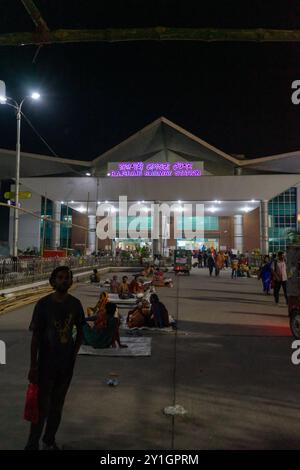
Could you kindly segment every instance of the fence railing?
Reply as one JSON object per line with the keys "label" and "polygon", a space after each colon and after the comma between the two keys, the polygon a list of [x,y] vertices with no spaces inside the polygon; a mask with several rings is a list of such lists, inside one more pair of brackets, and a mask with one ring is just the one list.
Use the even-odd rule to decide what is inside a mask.
{"label": "fence railing", "polygon": [[66,257],[44,258],[31,258],[19,259],[15,261],[11,259],[0,260],[0,288],[11,287],[17,285],[23,285],[32,283],[38,281],[47,279],[55,268],[59,266],[65,265],[70,267],[74,273],[79,273],[89,269],[107,267],[135,267],[142,266],[140,259],[133,259],[115,258],[107,256],[99,257],[87,256],[85,257]]}

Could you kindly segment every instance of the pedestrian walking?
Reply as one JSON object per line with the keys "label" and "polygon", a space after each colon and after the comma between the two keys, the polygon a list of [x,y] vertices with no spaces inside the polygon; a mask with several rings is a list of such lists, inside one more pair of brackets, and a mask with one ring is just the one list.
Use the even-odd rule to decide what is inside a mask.
{"label": "pedestrian walking", "polygon": [[211,253],[208,256],[207,260],[207,264],[209,271],[209,275],[212,276],[213,269],[215,268],[215,262],[213,257]]}
{"label": "pedestrian walking", "polygon": [[278,253],[278,258],[273,261],[272,266],[272,275],[274,287],[274,295],[275,303],[278,304],[279,302],[279,293],[282,286],[285,299],[288,305],[287,288],[287,275],[286,264],[284,258],[284,254],[281,250]]}

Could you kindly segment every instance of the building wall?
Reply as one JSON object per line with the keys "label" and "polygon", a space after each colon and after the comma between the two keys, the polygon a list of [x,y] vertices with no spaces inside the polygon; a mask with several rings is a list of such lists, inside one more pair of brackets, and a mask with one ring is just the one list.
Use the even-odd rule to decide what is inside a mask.
{"label": "building wall", "polygon": [[220,216],[219,219],[219,246],[226,246],[226,249],[229,249],[233,247],[233,218],[231,217],[224,217]]}
{"label": "building wall", "polygon": [[249,213],[244,215],[244,251],[252,252],[255,249],[260,248],[260,213],[259,208]]}
{"label": "building wall", "polygon": [[[73,226],[71,232],[71,248],[78,250],[82,253],[84,253],[85,247],[85,243],[87,243],[87,239],[86,236],[87,232],[85,230],[81,229],[78,227]],[[88,217],[84,214],[82,214],[77,211],[73,210],[72,215],[72,224],[74,224],[85,227],[86,229],[88,226]]]}

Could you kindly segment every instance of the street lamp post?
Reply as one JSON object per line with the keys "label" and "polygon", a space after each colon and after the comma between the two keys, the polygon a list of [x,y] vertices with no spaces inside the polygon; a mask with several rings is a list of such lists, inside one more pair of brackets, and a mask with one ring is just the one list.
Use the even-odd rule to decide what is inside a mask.
{"label": "street lamp post", "polygon": [[4,95],[0,95],[0,103],[8,105],[12,107],[16,110],[17,128],[16,154],[16,164],[15,187],[15,202],[14,221],[13,244],[13,256],[16,257],[18,256],[18,249],[19,227],[19,196],[20,174],[20,145],[21,129],[21,125],[22,107],[26,99],[30,97],[32,99],[37,101],[40,97],[40,93],[35,92],[30,95],[31,96],[27,96],[19,103],[13,99]]}

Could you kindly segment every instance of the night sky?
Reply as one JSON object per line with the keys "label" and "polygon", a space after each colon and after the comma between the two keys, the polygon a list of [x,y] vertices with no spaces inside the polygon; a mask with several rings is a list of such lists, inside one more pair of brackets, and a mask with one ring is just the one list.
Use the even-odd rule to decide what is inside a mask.
{"label": "night sky", "polygon": [[[37,129],[59,156],[87,160],[94,158],[162,115],[226,152],[254,157],[300,150],[300,107],[291,103],[291,82],[300,78],[300,43],[282,44],[171,42],[150,42],[103,43],[45,46],[40,51],[36,63],[32,62],[37,47],[0,47],[0,79],[6,80],[7,94],[19,98],[37,87],[44,97],[40,103],[27,103],[23,110]],[[245,1],[193,2],[157,1],[150,0],[96,1],[35,0],[50,28],[87,28],[159,26],[251,28],[257,27],[278,28],[300,28],[300,1],[282,2],[278,6],[271,1],[257,0]],[[34,29],[32,21],[19,0],[0,0],[0,33],[18,31],[30,31]],[[0,148],[15,149],[15,121],[13,110],[0,106]],[[23,120],[22,137],[22,151],[49,154],[48,150]]]}

